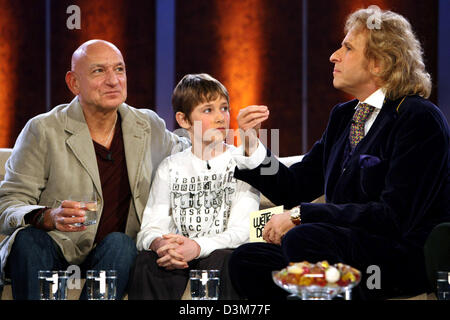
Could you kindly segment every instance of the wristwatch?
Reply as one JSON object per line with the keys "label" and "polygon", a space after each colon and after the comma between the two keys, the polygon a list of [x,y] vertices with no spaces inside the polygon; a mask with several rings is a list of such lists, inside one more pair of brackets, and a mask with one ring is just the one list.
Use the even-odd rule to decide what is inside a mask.
{"label": "wristwatch", "polygon": [[292,222],[296,225],[299,225],[301,222],[301,208],[302,207],[298,206],[293,208],[290,210],[290,218]]}

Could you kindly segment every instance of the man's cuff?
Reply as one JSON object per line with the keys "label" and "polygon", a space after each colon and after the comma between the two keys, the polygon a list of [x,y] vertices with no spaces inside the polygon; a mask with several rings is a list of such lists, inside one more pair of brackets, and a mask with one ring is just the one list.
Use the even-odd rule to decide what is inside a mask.
{"label": "man's cuff", "polygon": [[258,146],[257,148],[250,157],[244,156],[244,150],[243,145],[239,146],[233,154],[233,156],[236,162],[238,169],[242,170],[246,169],[251,170],[256,168],[262,164],[266,156],[267,150],[263,143],[258,140]]}
{"label": "man's cuff", "polygon": [[43,215],[46,210],[50,208],[48,207],[43,207],[45,208],[36,209],[30,212],[24,216],[24,220],[25,224],[29,224],[34,226],[37,227],[42,223]]}

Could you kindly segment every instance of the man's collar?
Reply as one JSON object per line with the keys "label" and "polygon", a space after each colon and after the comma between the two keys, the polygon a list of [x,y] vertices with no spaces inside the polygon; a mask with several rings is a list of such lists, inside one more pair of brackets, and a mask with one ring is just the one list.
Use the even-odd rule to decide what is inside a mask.
{"label": "man's collar", "polygon": [[[360,100],[360,103],[366,103],[378,109],[381,109],[384,103],[385,97],[386,96],[382,88],[380,88],[374,92],[367,98],[363,101],[361,102]],[[355,110],[357,106],[358,108],[359,102],[355,108]]]}

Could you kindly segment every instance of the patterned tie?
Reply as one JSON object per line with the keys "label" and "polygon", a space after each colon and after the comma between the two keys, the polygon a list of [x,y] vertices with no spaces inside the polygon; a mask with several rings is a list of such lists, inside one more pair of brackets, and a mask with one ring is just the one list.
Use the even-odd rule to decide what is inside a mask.
{"label": "patterned tie", "polygon": [[349,138],[352,149],[354,149],[359,142],[361,141],[364,136],[364,129],[365,123],[370,115],[374,109],[374,107],[369,105],[365,103],[360,103],[360,104],[352,119],[350,134]]}

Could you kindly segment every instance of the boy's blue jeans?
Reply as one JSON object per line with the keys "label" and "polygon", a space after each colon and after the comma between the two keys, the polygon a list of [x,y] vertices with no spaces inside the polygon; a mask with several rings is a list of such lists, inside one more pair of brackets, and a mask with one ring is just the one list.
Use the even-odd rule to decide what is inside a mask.
{"label": "boy's blue jeans", "polygon": [[[69,264],[65,259],[60,249],[50,236],[45,231],[32,227],[28,227],[18,232],[7,261],[6,274],[11,280],[12,284],[12,293],[15,300],[39,300],[39,291],[38,270],[66,270]],[[117,299],[121,299],[125,293],[128,283],[129,273],[135,261],[137,250],[134,241],[128,236],[123,233],[118,232],[114,232],[105,237],[90,253],[80,266],[82,279],[84,278],[86,270],[117,270]],[[87,299],[86,290],[85,285],[80,296],[81,301]]]}

